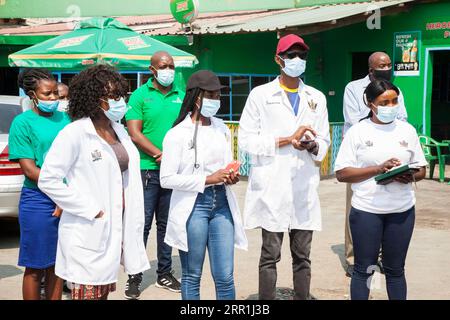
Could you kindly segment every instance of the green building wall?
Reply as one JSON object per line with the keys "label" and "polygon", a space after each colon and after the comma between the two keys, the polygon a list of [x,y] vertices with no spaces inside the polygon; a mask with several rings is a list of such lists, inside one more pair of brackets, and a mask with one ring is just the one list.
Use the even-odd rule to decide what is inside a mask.
{"label": "green building wall", "polygon": [[[421,132],[423,127],[423,106],[425,100],[425,122],[426,132],[430,134],[431,97],[433,61],[426,56],[426,49],[441,47],[450,47],[450,37],[444,38],[443,31],[426,31],[426,24],[430,22],[450,21],[450,0],[443,0],[439,2],[416,5],[408,12],[381,18],[381,30],[369,30],[364,22],[315,34],[304,36],[311,49],[305,75],[306,83],[315,87],[323,92],[327,97],[330,122],[343,122],[342,107],[343,93],[346,84],[352,80],[352,53],[361,52],[384,51],[392,56],[393,48],[394,33],[406,31],[422,31],[419,56],[420,62],[420,75],[412,77],[395,77],[394,81],[403,91],[410,122]],[[180,69],[182,74],[177,77],[177,82],[183,86],[190,74],[199,69],[210,69],[217,73],[268,74],[278,74],[279,70],[274,61],[275,48],[278,40],[276,32],[261,33],[228,35],[202,35],[194,37],[194,44],[190,46],[178,46],[183,50],[193,53],[197,56],[199,63],[195,69]],[[0,46],[0,66],[7,66],[7,55],[25,47],[20,45],[4,44]],[[425,76],[425,66],[428,58],[428,74]],[[424,94],[424,86],[426,82],[428,92]],[[329,95],[329,91],[334,91],[335,95]]]}
{"label": "green building wall", "polygon": [[352,52],[386,51],[392,58],[393,50],[394,33],[406,31],[422,31],[422,38],[419,55],[420,63],[420,76],[408,76],[394,77],[394,83],[401,88],[405,97],[405,102],[409,116],[409,122],[421,131],[423,123],[424,84],[426,78],[428,91],[426,98],[426,131],[429,135],[430,128],[432,73],[432,61],[429,60],[428,75],[425,75],[426,56],[425,52],[427,48],[450,47],[450,38],[444,39],[444,30],[436,31],[426,31],[426,23],[450,21],[450,1],[443,1],[439,3],[434,3],[418,5],[408,12],[392,16],[382,17],[381,30],[368,30],[365,23],[358,24],[321,33],[323,48],[322,52],[324,61],[322,91],[335,90],[336,95],[328,98],[330,117],[334,122],[343,120],[342,111],[343,92],[347,82],[351,81]]}
{"label": "green building wall", "polygon": [[[430,114],[432,78],[432,59],[429,59],[428,74],[425,78],[426,52],[426,48],[450,47],[450,38],[444,38],[443,31],[426,31],[426,23],[450,21],[450,1],[445,0],[438,3],[431,3],[416,5],[410,11],[390,16],[381,17],[381,30],[369,30],[364,22],[303,37],[311,48],[305,77],[307,84],[311,85],[322,91],[327,97],[330,122],[343,122],[342,106],[343,94],[345,86],[352,78],[352,53],[362,52],[385,51],[393,58],[393,49],[394,33],[406,31],[422,31],[422,37],[419,56],[420,62],[420,76],[395,77],[393,82],[402,89],[409,117],[409,121],[421,132],[423,127],[423,105],[425,97],[426,132],[430,134]],[[196,55],[200,62],[196,69],[182,71],[185,79],[194,71],[201,68],[210,69],[218,73],[278,74],[279,70],[274,61],[275,48],[278,40],[276,32],[263,33],[228,35],[204,35],[194,37],[194,46],[181,48]],[[424,89],[425,79],[428,91],[425,96]],[[329,91],[334,91],[335,95],[329,95]]]}

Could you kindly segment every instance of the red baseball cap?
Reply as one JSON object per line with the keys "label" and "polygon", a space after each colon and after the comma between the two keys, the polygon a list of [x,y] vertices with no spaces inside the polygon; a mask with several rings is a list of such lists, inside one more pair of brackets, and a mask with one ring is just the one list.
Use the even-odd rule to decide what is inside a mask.
{"label": "red baseball cap", "polygon": [[276,53],[277,55],[282,52],[284,52],[294,45],[298,44],[304,48],[304,49],[309,50],[309,46],[307,46],[303,39],[300,37],[294,34],[289,34],[280,38],[277,46]]}

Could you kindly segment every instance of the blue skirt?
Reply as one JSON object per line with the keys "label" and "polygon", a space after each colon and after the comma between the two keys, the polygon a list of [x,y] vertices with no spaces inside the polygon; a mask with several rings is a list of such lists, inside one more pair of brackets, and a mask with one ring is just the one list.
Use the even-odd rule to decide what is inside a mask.
{"label": "blue skirt", "polygon": [[39,269],[44,269],[55,265],[58,233],[59,218],[52,216],[56,206],[50,198],[38,189],[26,188],[22,188],[19,206],[20,242],[19,258],[18,265],[24,267]]}

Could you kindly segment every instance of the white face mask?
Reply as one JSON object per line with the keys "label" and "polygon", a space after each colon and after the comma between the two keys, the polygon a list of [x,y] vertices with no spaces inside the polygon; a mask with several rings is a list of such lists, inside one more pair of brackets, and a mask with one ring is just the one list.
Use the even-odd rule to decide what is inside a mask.
{"label": "white face mask", "polygon": [[157,76],[155,77],[158,82],[159,83],[163,86],[166,87],[170,86],[173,82],[174,81],[175,71],[171,69],[160,69],[162,70],[157,70]]}
{"label": "white face mask", "polygon": [[68,110],[68,105],[69,101],[67,100],[59,100],[59,104],[57,110],[61,112],[67,112]]}
{"label": "white face mask", "polygon": [[385,123],[389,123],[395,120],[398,114],[399,109],[399,105],[398,104],[394,106],[377,106],[377,111],[376,116],[381,122]]}
{"label": "white face mask", "polygon": [[282,69],[285,74],[291,77],[296,78],[294,77],[299,77],[305,72],[306,68],[306,60],[304,60],[298,57],[296,57],[292,59],[282,59],[280,56],[280,59],[284,61],[285,67],[283,68]]}
{"label": "white face mask", "polygon": [[117,101],[113,99],[108,99],[109,109],[107,110],[102,109],[106,117],[115,122],[119,121],[123,118],[126,113],[128,109],[127,103],[125,101],[123,97],[118,101]]}

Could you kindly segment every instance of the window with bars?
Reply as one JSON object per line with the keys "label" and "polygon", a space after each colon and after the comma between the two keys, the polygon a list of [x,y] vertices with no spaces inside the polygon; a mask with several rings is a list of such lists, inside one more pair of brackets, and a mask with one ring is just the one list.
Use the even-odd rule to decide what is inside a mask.
{"label": "window with bars", "polygon": [[248,96],[251,90],[257,86],[267,83],[275,79],[278,75],[266,74],[218,74],[221,84],[230,88],[224,90],[221,94],[221,107],[217,115],[218,117],[228,121],[239,121]]}
{"label": "window with bars", "polygon": [[[230,88],[223,91],[221,95],[221,107],[217,115],[219,117],[228,121],[239,121],[248,96],[251,90],[256,87],[274,80],[279,75],[269,74],[241,74],[232,73],[228,74],[218,74],[221,84],[222,84]],[[150,76],[150,72],[133,72],[121,72],[126,79],[129,85],[129,94],[130,94],[139,87],[147,82]],[[69,84],[70,80],[75,76],[76,72],[56,72],[55,75],[58,81]]]}
{"label": "window with bars", "polygon": [[[128,93],[130,96],[132,92],[142,85],[146,83],[150,76],[150,72],[148,71],[140,72],[126,71],[121,73],[128,82]],[[54,75],[58,82],[62,82],[69,86],[71,79],[78,73],[74,72],[53,72]]]}

